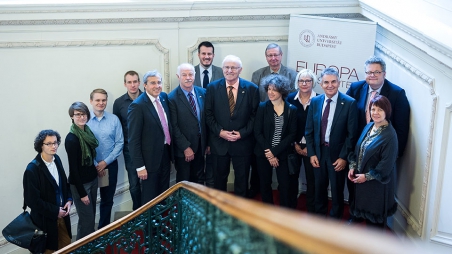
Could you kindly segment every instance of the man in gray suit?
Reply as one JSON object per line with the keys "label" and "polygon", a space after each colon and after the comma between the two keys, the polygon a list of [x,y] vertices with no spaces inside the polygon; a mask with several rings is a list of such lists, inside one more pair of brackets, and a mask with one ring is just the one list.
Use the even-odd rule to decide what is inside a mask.
{"label": "man in gray suit", "polygon": [[173,139],[176,174],[176,182],[185,181],[189,181],[203,184],[204,174],[204,156],[206,148],[206,133],[204,107],[205,89],[201,87],[196,87],[193,85],[195,78],[195,71],[193,65],[187,63],[183,63],[177,67],[177,75],[180,85],[173,90],[168,96]]}
{"label": "man in gray suit", "polygon": [[207,85],[211,82],[219,79],[224,78],[222,68],[212,65],[213,60],[215,55],[214,52],[214,47],[211,42],[206,41],[202,41],[198,46],[198,56],[200,64],[195,66],[195,70],[196,74],[194,85],[204,87],[202,88],[207,88]]}
{"label": "man in gray suit", "polygon": [[[202,87],[206,89],[208,84],[219,79],[224,78],[223,69],[212,64],[215,55],[214,52],[214,47],[211,42],[207,41],[202,41],[198,46],[198,56],[200,64],[195,66],[195,72],[194,85],[197,86]],[[205,181],[206,186],[210,187],[214,187],[214,178],[212,166],[212,159],[210,154],[210,150],[208,147],[207,149],[205,161],[205,179],[199,179],[199,182]]]}
{"label": "man in gray suit", "polygon": [[259,87],[260,101],[264,101],[268,100],[268,96],[264,89],[260,85],[262,79],[267,76],[271,74],[279,74],[287,77],[290,81],[292,93],[296,89],[295,84],[295,80],[297,73],[296,71],[287,67],[282,65],[281,62],[283,53],[281,48],[278,44],[274,43],[270,43],[267,47],[265,51],[265,55],[269,66],[264,67],[257,70],[252,74],[252,79],[251,81]]}

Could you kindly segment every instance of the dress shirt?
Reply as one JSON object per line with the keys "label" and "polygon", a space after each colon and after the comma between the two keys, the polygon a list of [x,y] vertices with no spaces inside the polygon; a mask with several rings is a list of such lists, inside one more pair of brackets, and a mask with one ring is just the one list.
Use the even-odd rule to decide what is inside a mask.
{"label": "dress shirt", "polygon": [[[308,103],[304,104],[303,103],[301,99],[301,97],[299,97],[299,90],[296,94],[294,98],[294,100],[298,100],[303,107],[305,111],[308,105],[309,107],[312,98],[316,96],[316,91],[315,93],[312,89],[311,93],[310,98],[307,102]],[[306,144],[306,140],[304,134],[300,142],[300,143],[305,144]],[[330,111],[331,109],[331,104],[330,106]]]}
{"label": "dress shirt", "polygon": [[94,161],[96,167],[99,162],[104,161],[108,164],[112,163],[122,152],[123,147],[124,143],[123,134],[121,124],[117,116],[108,112],[104,111],[102,117],[97,118],[93,112],[91,112],[92,118],[86,123],[90,128],[94,134],[100,145],[96,149],[97,156]]}
{"label": "dress shirt", "polygon": [[[366,105],[369,105],[370,101],[369,102],[371,95],[371,94],[374,90],[375,91],[377,92],[374,97],[380,94],[381,92],[381,88],[382,90],[383,85],[378,88],[379,89],[373,90],[373,89],[369,84],[368,91],[366,102]],[[367,109],[366,107],[366,111],[367,113]]]}
{"label": "dress shirt", "polygon": [[181,88],[181,89],[183,92],[186,98],[190,105],[189,97],[188,99],[188,93],[192,93],[193,94],[193,98],[196,106],[197,116],[198,121],[200,121],[200,110],[196,94],[194,88],[194,87],[191,88],[193,89],[189,92]]}
{"label": "dress shirt", "polygon": [[53,157],[51,162],[47,162],[41,155],[41,158],[47,167],[51,175],[52,175],[56,182],[59,187],[59,175],[55,162],[54,163],[55,157]]}
{"label": "dress shirt", "polygon": [[[329,99],[333,100],[330,103],[330,109],[328,118],[328,122],[326,131],[325,136],[325,142],[329,143],[329,140],[331,129],[332,124],[334,116],[338,98],[338,93],[337,93],[331,98],[327,98],[329,97],[325,96],[323,105],[322,112],[324,111],[327,104],[327,100]],[[323,113],[322,114],[323,116]]]}
{"label": "dress shirt", "polygon": [[229,86],[233,86],[234,88],[232,90],[234,96],[234,100],[236,103],[237,99],[237,96],[239,83],[239,79],[238,78],[237,82],[231,85],[230,84],[229,85],[227,81],[225,82],[226,84],[226,90],[228,95],[229,90]]}
{"label": "dress shirt", "polygon": [[270,71],[271,74],[279,74],[279,73],[281,69],[281,64],[278,69],[278,71],[276,71],[276,72],[272,70],[270,66],[268,67]]}
{"label": "dress shirt", "polygon": [[[156,102],[156,98],[152,96],[148,93],[146,91],[146,93],[150,99],[158,115],[158,110]],[[165,110],[164,110],[162,102],[160,100],[160,105],[161,103],[162,107],[166,121],[168,125],[168,129],[169,127],[169,123],[167,115]],[[164,144],[166,144],[166,139],[164,139]]]}
{"label": "dress shirt", "polygon": [[204,78],[204,70],[207,70],[208,71],[209,83],[212,82],[212,72],[213,72],[212,68],[212,64],[208,67],[210,68],[205,69],[200,63],[199,66],[199,71],[200,69],[199,77],[200,82],[201,80],[201,85],[202,87],[202,82]]}
{"label": "dress shirt", "polygon": [[[124,145],[125,147],[128,143],[128,133],[127,118],[128,108],[129,106],[133,101],[127,92],[125,94],[115,100],[113,107],[113,114],[115,114],[119,119],[121,123],[123,132],[124,140]],[[140,89],[139,91],[139,95],[141,95],[142,91]]]}

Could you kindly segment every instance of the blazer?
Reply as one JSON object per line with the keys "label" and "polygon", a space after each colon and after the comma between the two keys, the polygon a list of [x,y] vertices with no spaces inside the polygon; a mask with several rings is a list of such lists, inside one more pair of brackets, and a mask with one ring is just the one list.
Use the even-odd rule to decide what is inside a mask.
{"label": "blazer", "polygon": [[[364,217],[374,222],[382,223],[389,216],[393,215],[397,209],[397,204],[395,201],[395,188],[396,172],[395,167],[397,158],[398,142],[396,133],[390,122],[389,126],[380,133],[367,147],[363,155],[359,168],[355,168],[355,173],[370,173],[375,179],[359,184],[354,184],[356,196],[353,203],[350,204],[350,210],[353,215],[360,217]],[[373,121],[364,128],[356,145],[355,150],[349,157],[349,161],[357,163],[360,151],[361,144],[369,131],[374,126]]]}
{"label": "blazer", "polygon": [[[385,79],[381,91],[380,95],[387,97],[391,104],[392,113],[389,119],[397,134],[398,142],[398,157],[402,156],[404,152],[408,138],[410,114],[410,106],[404,90],[398,86]],[[367,124],[365,115],[368,90],[369,85],[368,85],[365,80],[352,83],[346,94],[357,100],[358,116],[358,131],[361,132]]]}
{"label": "blazer", "polygon": [[[206,136],[205,114],[204,110],[205,94],[205,88],[194,86],[194,90],[196,95],[196,99],[198,104],[198,109],[200,116],[200,122],[198,122],[198,118],[194,114],[191,106],[181,87],[177,86],[168,96],[168,100],[171,118],[172,133],[174,148],[174,155],[178,157],[184,157],[184,150],[191,146],[193,151],[197,151],[200,144],[201,148],[201,151],[205,151],[207,141]],[[199,142],[199,138],[201,138],[201,142]]]}
{"label": "blazer", "polygon": [[[54,155],[55,159],[54,161],[58,170],[59,178],[59,187],[41,157],[39,153],[35,158],[37,164],[31,162],[28,164],[23,176],[24,199],[25,203],[31,210],[30,215],[35,225],[47,233],[47,238],[46,249],[57,250],[58,248],[58,228],[57,221],[60,207],[63,207],[67,201],[72,200],[72,196],[64,168],[58,155]],[[70,216],[67,216],[63,218],[64,220],[68,234],[72,239]],[[62,201],[57,200],[57,194],[62,190],[60,194]]]}
{"label": "blazer", "polygon": [[[357,114],[356,101],[352,98],[338,91],[338,99],[331,128],[329,142],[331,161],[333,162],[340,158],[347,160],[349,155],[353,150],[356,142],[357,132]],[[307,146],[307,152],[309,157],[316,155],[320,160],[321,124],[323,105],[325,98],[325,94],[322,94],[311,99],[311,103],[308,112],[305,135]]]}
{"label": "blazer", "polygon": [[305,109],[298,99],[296,101],[295,98],[296,94],[297,95],[298,91],[289,94],[286,100],[291,104],[295,106],[298,110],[297,111],[297,134],[295,140],[298,144],[300,142],[305,135],[305,131],[306,123],[308,112],[310,105],[308,105]]}
{"label": "blazer", "polygon": [[[210,83],[214,81],[219,79],[224,78],[224,76],[222,68],[214,65],[212,65],[212,75],[210,81]],[[205,70],[200,71],[200,66],[199,64],[195,66],[195,76],[194,85],[197,86],[202,87],[202,80],[197,77],[199,77],[199,73],[201,73]]]}
{"label": "blazer", "polygon": [[255,155],[259,157],[265,157],[264,149],[270,149],[274,156],[278,157],[278,159],[287,159],[287,155],[293,152],[293,147],[290,145],[295,141],[297,130],[297,108],[293,105],[285,101],[283,117],[284,115],[284,121],[282,130],[280,143],[276,146],[272,148],[272,140],[275,130],[274,110],[271,101],[260,102],[257,112],[254,127],[254,134],[257,142],[254,151]]}
{"label": "blazer", "polygon": [[[207,88],[205,106],[206,122],[209,129],[209,143],[212,153],[218,155],[224,155],[228,153],[233,156],[248,156],[252,154],[254,146],[254,121],[259,101],[258,87],[254,84],[239,77],[239,84],[237,94],[236,104],[232,118],[229,112],[229,105],[225,77],[210,83]],[[219,136],[221,130],[233,131],[238,131],[242,138],[234,142],[228,142]]]}
{"label": "blazer", "polygon": [[[251,82],[257,85],[259,88],[260,97],[260,101],[264,101],[268,100],[268,96],[265,90],[261,85],[261,82],[263,78],[271,74],[271,70],[269,66],[268,66],[261,68],[253,72]],[[285,66],[281,64],[280,71],[279,69],[279,74],[288,78],[290,81],[291,92],[295,91],[297,87],[297,85],[295,85],[295,80],[297,75],[296,71]]]}
{"label": "blazer", "polygon": [[[144,92],[130,104],[128,112],[129,147],[130,156],[134,166],[138,168],[145,166],[148,172],[157,172],[159,168],[163,156],[165,136],[158,114],[154,106],[147,93]],[[161,92],[159,96],[161,104],[167,116],[168,125],[170,133],[172,132],[170,111],[168,105],[168,98],[166,93]]]}

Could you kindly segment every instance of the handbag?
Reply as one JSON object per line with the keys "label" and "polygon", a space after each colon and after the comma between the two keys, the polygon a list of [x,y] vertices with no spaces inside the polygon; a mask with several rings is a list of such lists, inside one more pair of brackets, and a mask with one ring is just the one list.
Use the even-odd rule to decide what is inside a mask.
{"label": "handbag", "polygon": [[301,163],[301,157],[296,154],[288,154],[288,163],[289,175],[299,175],[300,171]]}
{"label": "handbag", "polygon": [[23,209],[24,211],[5,227],[2,231],[3,235],[7,241],[20,247],[27,249],[32,253],[43,253],[46,248],[47,234],[37,227],[33,223],[29,213],[26,211],[26,207],[25,203]]}

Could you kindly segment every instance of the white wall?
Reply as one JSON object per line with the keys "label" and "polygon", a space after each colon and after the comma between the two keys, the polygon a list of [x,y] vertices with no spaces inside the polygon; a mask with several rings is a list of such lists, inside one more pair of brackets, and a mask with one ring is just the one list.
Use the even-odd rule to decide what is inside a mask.
{"label": "white wall", "polygon": [[[449,40],[436,37],[435,31],[422,30],[416,23],[413,27],[411,18],[402,18],[399,13],[413,14],[411,9],[394,13],[395,9],[370,1],[347,0],[343,1],[243,1],[213,1],[207,2],[174,0],[170,1],[133,1],[111,4],[91,4],[3,5],[0,0],[0,83],[2,116],[0,158],[0,199],[2,206],[0,213],[0,229],[19,213],[22,202],[22,174],[27,164],[35,155],[32,144],[35,136],[41,129],[50,128],[58,130],[64,139],[71,123],[67,111],[71,103],[78,100],[89,103],[88,94],[95,88],[105,88],[110,95],[107,110],[111,111],[113,101],[125,92],[122,79],[125,72],[132,69],[142,73],[156,68],[163,74],[166,93],[178,85],[175,73],[177,65],[183,62],[197,63],[196,46],[202,39],[214,42],[216,56],[214,64],[220,65],[222,58],[228,54],[238,55],[245,65],[241,76],[250,80],[252,72],[266,64],[263,52],[268,42],[278,42],[286,52],[290,14],[328,14],[334,17],[356,18],[358,12],[378,23],[376,54],[386,59],[388,66],[388,79],[405,88],[412,110],[410,137],[406,154],[401,165],[398,194],[400,209],[394,220],[394,229],[415,239],[452,244],[452,227],[446,213],[450,208],[450,173],[444,169],[450,164],[451,144],[452,81],[452,49],[445,41],[450,42],[450,30],[441,29]],[[450,26],[450,8],[445,1],[416,1],[427,10],[424,14],[436,13],[436,19],[428,19],[442,28]],[[120,169],[117,198],[122,202],[128,198],[126,174]],[[13,248],[0,238],[0,253]],[[67,160],[63,143],[58,152],[67,168]],[[406,6],[405,0],[392,1],[397,6]]]}

